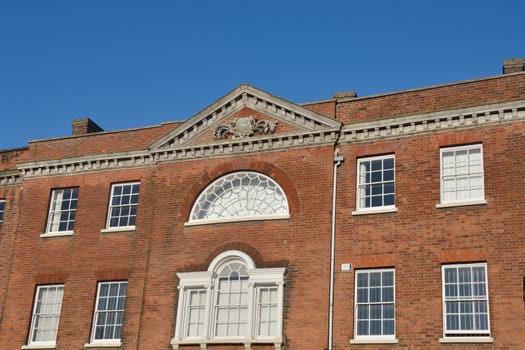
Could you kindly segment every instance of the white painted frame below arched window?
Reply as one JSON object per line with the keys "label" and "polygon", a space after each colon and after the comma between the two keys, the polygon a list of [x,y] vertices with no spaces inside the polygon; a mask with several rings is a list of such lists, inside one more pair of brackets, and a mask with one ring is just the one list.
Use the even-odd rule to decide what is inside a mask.
{"label": "white painted frame below arched window", "polygon": [[275,180],[261,173],[252,171],[239,171],[227,174],[215,180],[203,190],[195,202],[191,210],[189,220],[185,225],[213,224],[211,223],[277,219],[286,219],[290,218],[288,202],[285,192]]}
{"label": "white painted frame below arched window", "polygon": [[[209,344],[244,344],[248,350],[253,343],[272,344],[279,350],[283,342],[282,336],[284,281],[285,268],[256,268],[252,258],[244,252],[236,250],[231,250],[222,253],[213,259],[207,271],[177,273],[179,280],[179,295],[175,335],[171,342],[173,349],[178,349],[180,345],[189,344],[200,344],[201,348],[205,348]],[[219,320],[218,313],[222,307],[227,309],[229,305],[220,302],[221,284],[221,272],[233,264],[238,267],[242,264],[242,270],[247,278],[242,288],[245,299],[244,310],[246,314],[246,324],[242,333],[234,334],[218,332],[217,327]],[[227,325],[235,326],[236,319]],[[231,306],[238,309],[238,303]]]}

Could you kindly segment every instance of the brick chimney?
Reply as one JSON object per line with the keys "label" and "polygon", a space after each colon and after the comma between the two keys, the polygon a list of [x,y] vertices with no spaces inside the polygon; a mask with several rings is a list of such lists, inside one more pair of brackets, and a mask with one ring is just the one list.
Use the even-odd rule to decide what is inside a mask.
{"label": "brick chimney", "polygon": [[357,95],[356,91],[346,91],[342,92],[337,92],[333,94],[333,98],[338,100],[341,99],[356,98],[357,96]]}
{"label": "brick chimney", "polygon": [[503,65],[503,74],[522,72],[524,71],[525,61],[523,58],[512,58],[504,60]]}
{"label": "brick chimney", "polygon": [[72,135],[80,135],[97,132],[104,131],[102,128],[89,118],[79,118],[72,121]]}

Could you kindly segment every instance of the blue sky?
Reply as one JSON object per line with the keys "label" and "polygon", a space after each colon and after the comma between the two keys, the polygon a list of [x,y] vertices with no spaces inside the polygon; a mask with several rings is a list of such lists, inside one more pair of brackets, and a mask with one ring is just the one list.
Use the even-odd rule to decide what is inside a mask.
{"label": "blue sky", "polygon": [[106,130],[133,128],[189,118],[242,83],[247,83],[289,100],[300,103],[332,98],[334,92],[354,90],[361,96],[433,85],[500,74],[503,59],[513,57],[525,57],[524,0],[499,1],[470,0],[410,1],[399,0],[367,1],[297,1],[293,0],[243,1],[202,1],[36,0],[0,0],[0,149],[23,147],[31,140],[68,136],[71,132],[71,120],[88,116]]}

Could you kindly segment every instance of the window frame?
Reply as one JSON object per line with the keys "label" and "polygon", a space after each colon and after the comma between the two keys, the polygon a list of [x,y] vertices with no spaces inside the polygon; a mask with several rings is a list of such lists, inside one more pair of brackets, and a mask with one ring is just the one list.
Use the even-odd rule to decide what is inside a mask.
{"label": "window frame", "polygon": [[[463,342],[467,341],[478,342],[492,342],[491,332],[490,315],[489,289],[487,263],[469,263],[447,264],[442,265],[442,307],[443,329],[443,338],[439,340],[442,342]],[[477,301],[485,301],[486,305],[486,314],[487,330],[477,329],[460,329],[456,330],[452,329],[448,329],[447,312],[447,302],[473,302]],[[457,298],[447,297],[446,293],[447,285],[445,276],[448,269],[470,268],[470,280],[469,282],[471,286],[470,290],[472,291],[472,284],[475,282],[472,277],[472,272],[473,268],[483,268],[484,278],[483,282],[485,293],[484,298],[480,297],[476,298],[473,295],[461,297],[458,292]],[[484,313],[472,311],[472,319],[473,325],[477,315]],[[459,279],[455,284],[459,288],[460,283]],[[462,317],[458,315],[458,322]]]}
{"label": "window frame", "polygon": [[[486,204],[485,193],[485,178],[483,150],[483,143],[477,143],[466,145],[440,147],[440,202],[437,206],[438,208],[442,207],[467,205]],[[445,164],[444,157],[446,152],[454,152],[454,156],[455,158],[458,151],[467,151],[467,155],[470,155],[470,151],[475,149],[479,149],[480,157],[480,162],[479,166],[482,172],[472,173],[470,171],[465,176],[469,182],[468,190],[470,194],[468,199],[458,199],[457,192],[458,188],[457,181],[461,174],[457,174],[457,160],[454,160],[454,175],[445,175]],[[455,179],[455,184],[454,189],[456,193],[455,195],[455,199],[449,200],[445,200],[445,183],[446,179]],[[481,176],[481,196],[473,198],[471,194],[473,187],[471,183],[472,179],[477,176]],[[469,160],[467,165],[469,170],[473,163]]]}
{"label": "window frame", "polygon": [[[52,189],[50,197],[45,232],[40,236],[42,237],[51,236],[74,235],[74,226],[76,219],[76,214],[78,203],[79,187],[65,187],[61,188]],[[68,218],[67,222],[71,224],[72,228],[67,230],[60,230],[61,217],[63,212],[69,212],[69,217],[73,212],[73,219]],[[70,205],[65,211],[61,208],[57,210],[53,210],[54,204],[58,203],[59,200],[61,205],[64,201],[69,201],[70,203],[75,202],[75,206],[72,210]],[[64,191],[72,190],[72,197],[65,200],[63,198]],[[51,228],[57,224],[53,219],[58,217],[58,224],[59,228],[57,231]],[[58,199],[58,194],[62,195],[62,198]],[[73,194],[76,194],[76,197],[73,197]]]}
{"label": "window frame", "polygon": [[[61,314],[61,310],[63,301],[64,288],[64,284],[57,283],[59,284],[54,284],[38,285],[35,290],[33,306],[30,325],[29,332],[27,340],[27,345],[23,346],[22,349],[39,348],[56,348],[56,341],[58,333]],[[56,312],[51,314],[56,320],[56,327],[54,330],[54,340],[40,341],[33,341],[35,329],[37,321],[36,320],[39,316],[44,314],[43,312],[37,313],[37,308],[39,304],[40,299],[40,295],[44,289],[48,290],[54,288],[57,290],[61,289],[59,304],[58,309],[54,310]],[[47,301],[40,304],[40,305],[44,304],[48,305],[51,301]],[[54,300],[56,305],[57,298],[55,293],[55,298]]]}
{"label": "window frame", "polygon": [[0,229],[2,228],[4,219],[3,219],[5,212],[6,204],[6,200],[4,198],[0,198]]}
{"label": "window frame", "polygon": [[[93,315],[91,328],[90,343],[85,345],[85,347],[100,346],[120,346],[122,337],[116,338],[96,338],[96,329],[98,325],[98,317],[100,313],[105,311],[115,313],[122,312],[122,322],[120,326],[120,331],[121,335],[124,327],[125,317],[125,305],[127,300],[128,280],[117,280],[115,281],[101,281],[97,283],[97,289],[95,302],[93,310]],[[101,296],[101,287],[104,285],[108,285],[109,290],[113,284],[118,284],[118,294],[112,297],[118,298],[116,302],[118,306],[118,299],[123,296],[120,293],[122,284],[126,284],[126,288],[124,296],[124,303],[121,309],[116,309],[99,310],[99,303]],[[104,329],[109,324],[105,322],[103,325]],[[108,297],[110,292],[108,291]]]}
{"label": "window frame", "polygon": [[[179,294],[175,335],[171,342],[173,349],[177,349],[180,344],[195,344],[230,343],[234,344],[271,343],[280,345],[283,341],[282,337],[284,280],[285,268],[256,268],[251,258],[245,253],[238,251],[227,251],[217,256],[212,262],[207,271],[193,272],[181,272],[177,273],[179,280]],[[225,336],[217,335],[217,315],[219,272],[232,262],[242,264],[246,267],[248,275],[247,307],[247,334]],[[260,319],[258,297],[262,288],[277,288],[276,326],[274,335],[261,335],[259,331]],[[195,291],[205,291],[205,299],[203,332],[195,336],[188,335],[189,323],[189,294]]]}
{"label": "window frame", "polygon": [[[229,173],[218,177],[205,187],[194,202],[190,211],[188,221],[184,224],[186,226],[221,223],[226,222],[236,222],[260,220],[290,219],[289,205],[286,193],[277,181],[263,173],[249,170],[242,170]],[[252,181],[254,178],[261,179],[266,183],[270,184],[269,188],[274,189],[273,193],[275,193],[282,197],[279,208],[275,209],[273,213],[257,213],[253,215],[233,215],[216,217],[212,218],[208,217],[201,218],[202,215],[209,216],[206,212],[209,208],[213,208],[215,203],[224,199],[219,194],[231,192],[237,194],[241,191],[233,191],[236,185],[243,186],[246,179],[248,179],[247,192],[253,191]],[[222,205],[223,208],[235,208],[235,201],[226,205]],[[257,196],[248,199],[255,199],[258,204],[261,198]],[[250,206],[250,210],[255,210],[254,206]]]}
{"label": "window frame", "polygon": [[[354,215],[376,213],[397,211],[396,202],[396,168],[395,153],[390,153],[388,154],[357,158],[356,177],[356,210],[352,214]],[[376,185],[381,184],[383,188],[381,192],[381,196],[383,204],[379,206],[373,206],[367,207],[365,203],[364,207],[361,203],[364,195],[366,198],[366,193],[362,193],[365,191],[367,186],[371,186],[374,184]],[[361,166],[366,162],[371,163],[378,160],[382,160],[381,169],[381,181],[376,182],[370,181],[366,183],[366,174],[362,175]],[[393,193],[394,199],[393,204],[384,205],[384,196],[385,198],[384,184],[393,184]],[[385,174],[384,161],[391,158],[393,162],[393,168],[391,169],[393,173],[393,180],[384,180],[384,172]],[[365,182],[362,182],[363,177],[365,178]]]}
{"label": "window frame", "polygon": [[[106,222],[106,227],[101,232],[124,231],[131,231],[136,229],[136,221],[138,214],[138,208],[140,197],[140,181],[131,181],[129,182],[121,182],[112,184],[109,198],[107,215]],[[121,194],[115,195],[115,189],[119,187],[123,188],[127,186],[131,186],[130,195],[130,204],[124,204],[121,203],[117,204],[113,204],[114,197],[121,196]],[[112,213],[114,208],[122,208],[124,207],[130,207],[130,212],[126,215],[113,215]],[[115,218],[121,218],[126,216],[129,225],[112,225],[112,220]],[[137,199],[135,204],[131,202],[131,197],[136,194]],[[134,217],[134,221],[132,225],[129,224],[130,219]],[[134,186],[138,186],[137,192],[133,192]],[[135,210],[135,214],[130,213],[134,208]]]}
{"label": "window frame", "polygon": [[[363,343],[361,344],[373,343],[377,344],[384,343],[398,343],[396,329],[397,320],[396,319],[396,289],[395,268],[371,268],[369,269],[360,269],[355,271],[354,292],[354,337],[351,341],[351,343]],[[370,307],[372,304],[381,305],[381,312],[382,314],[380,319],[381,323],[381,333],[383,333],[383,323],[384,319],[383,308],[384,305],[393,305],[393,334],[368,335],[362,335],[358,334],[359,325],[358,323],[360,306],[366,306]],[[381,291],[381,300],[378,302],[374,302],[370,301],[370,273],[380,273],[380,283],[379,287]],[[382,292],[385,287],[392,287],[392,301],[386,301],[382,300]],[[387,286],[383,284],[383,273],[392,273],[392,285]],[[364,275],[368,275],[367,284],[366,288],[359,287],[358,283],[360,275]],[[366,289],[367,291],[367,302],[359,302],[359,290]],[[367,319],[369,323],[372,318],[371,318],[369,310]]]}

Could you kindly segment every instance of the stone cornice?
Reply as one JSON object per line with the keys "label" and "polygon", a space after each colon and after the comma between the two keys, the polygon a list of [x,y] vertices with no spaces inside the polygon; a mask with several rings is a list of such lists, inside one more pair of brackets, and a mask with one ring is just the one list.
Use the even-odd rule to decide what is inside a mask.
{"label": "stone cornice", "polygon": [[[153,152],[146,150],[131,152],[97,155],[19,164],[18,166],[19,172],[14,172],[11,176],[18,175],[18,182],[23,178],[29,178],[57,176],[97,171],[124,169],[150,166],[159,162],[177,160],[194,159],[208,157],[226,156],[256,152],[270,151],[287,148],[313,146],[335,143],[339,133],[339,129],[314,132],[282,135],[273,135],[267,138],[254,138],[231,140],[200,145],[174,148]],[[2,175],[0,175],[0,185],[2,185]]]}
{"label": "stone cornice", "polygon": [[150,153],[146,151],[135,151],[130,152],[88,156],[55,160],[43,161],[39,162],[25,163],[18,165],[19,172],[24,178],[43,177],[97,171],[123,169],[148,166],[152,164],[152,157]]}
{"label": "stone cornice", "polygon": [[407,136],[427,132],[448,131],[456,129],[468,128],[485,126],[508,122],[525,120],[525,101],[521,100],[507,103],[496,104],[453,110],[428,113],[417,115],[352,124],[343,125],[340,142],[345,143],[375,140],[385,138]]}
{"label": "stone cornice", "polygon": [[23,180],[21,173],[18,171],[10,171],[8,172],[4,172],[0,173],[0,187],[10,186],[22,184]]}
{"label": "stone cornice", "polygon": [[222,140],[200,145],[177,145],[173,144],[166,148],[71,158],[19,164],[18,171],[11,171],[0,174],[0,187],[21,184],[25,178],[59,176],[89,172],[125,169],[151,166],[161,162],[237,155],[241,154],[272,151],[300,147],[310,147],[339,143],[349,143],[412,135],[423,133],[478,127],[525,120],[525,100],[489,105],[463,109],[431,113],[346,125],[342,127],[324,127],[317,131],[305,130],[300,132],[230,140]]}
{"label": "stone cornice", "polygon": [[337,140],[339,133],[339,129],[333,129],[331,130],[323,130],[315,132],[275,135],[265,138],[252,138],[229,140],[225,142],[217,142],[199,145],[184,147],[173,147],[166,149],[160,149],[152,152],[155,162],[175,160],[234,155],[256,152],[269,151],[296,147],[315,146],[329,144],[334,144]]}

